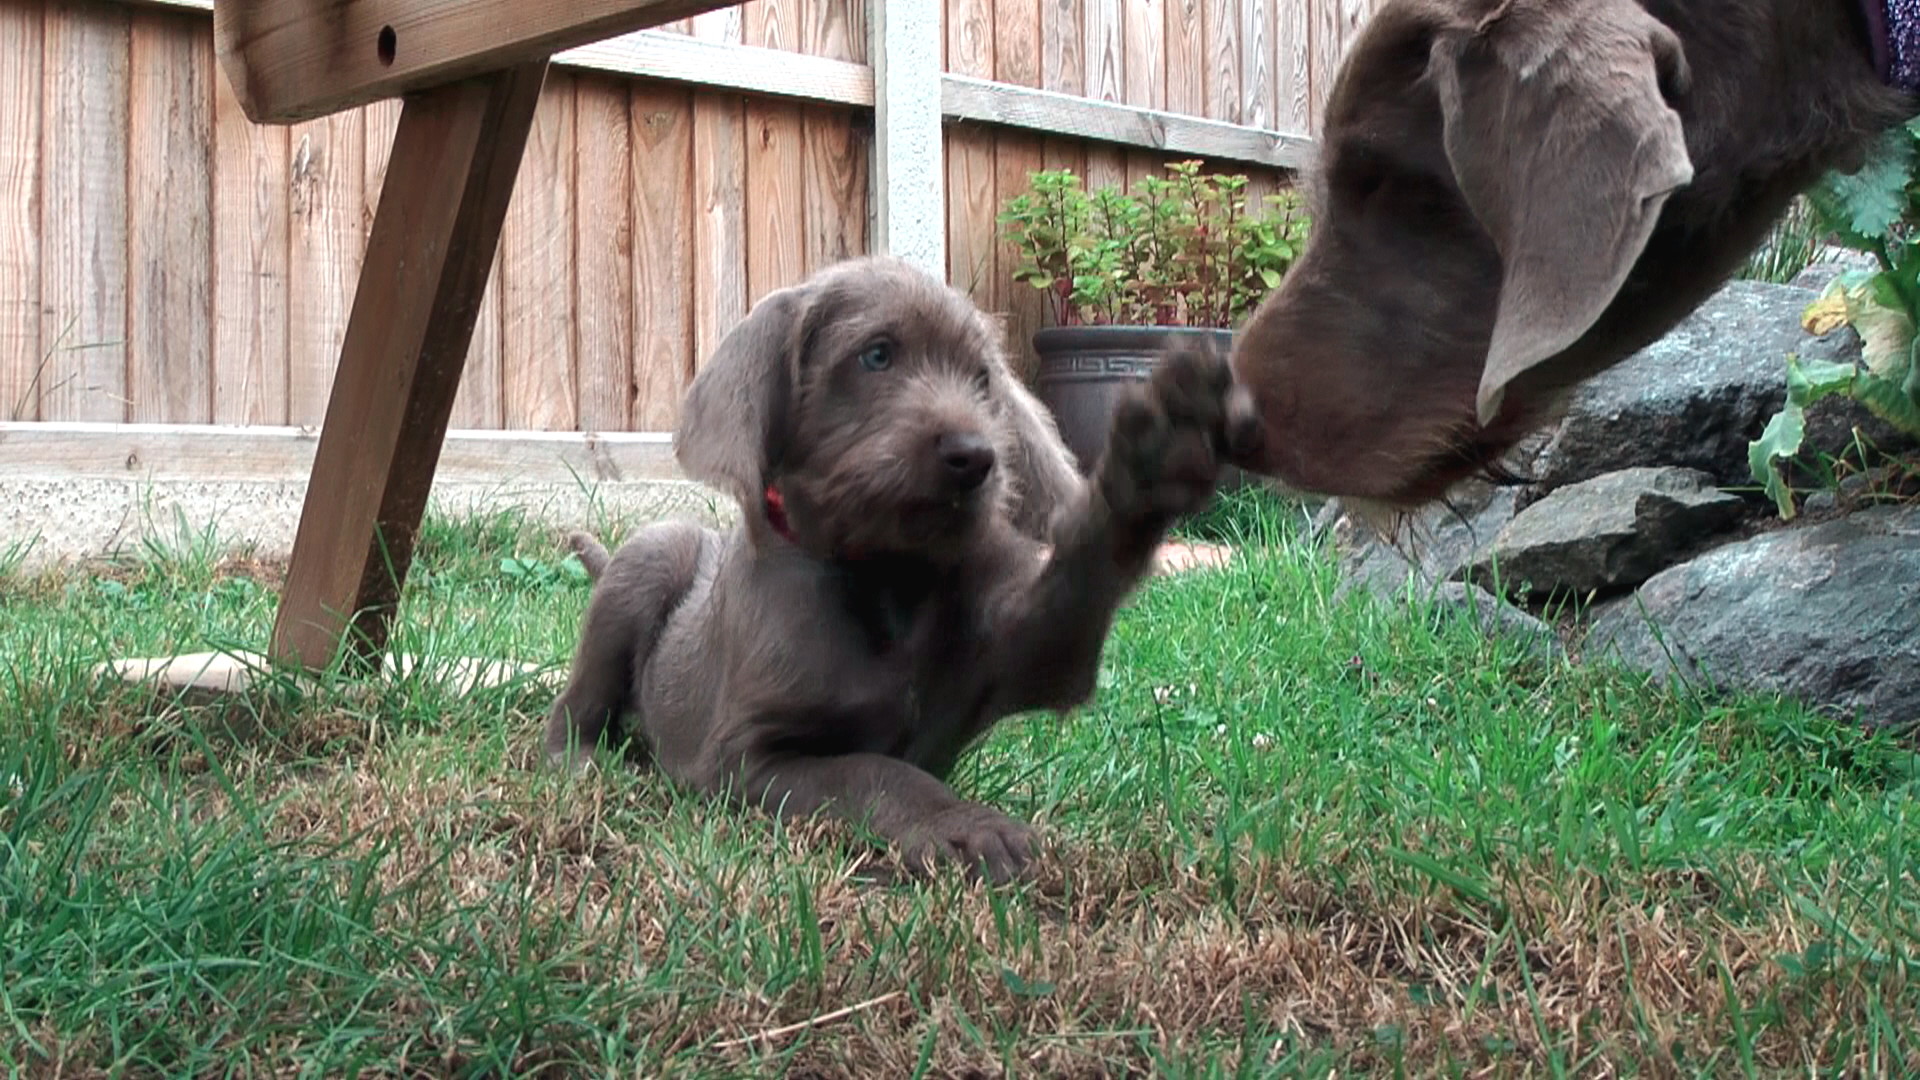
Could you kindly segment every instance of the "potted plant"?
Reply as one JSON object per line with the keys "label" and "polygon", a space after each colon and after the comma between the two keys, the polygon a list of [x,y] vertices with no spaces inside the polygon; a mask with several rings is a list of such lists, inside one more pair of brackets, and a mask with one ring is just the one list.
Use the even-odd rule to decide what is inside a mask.
{"label": "potted plant", "polygon": [[1071,170],[1031,173],[1028,190],[1007,201],[998,220],[1022,257],[1015,279],[1044,292],[1052,325],[1036,332],[1033,341],[1040,363],[1035,389],[1085,470],[1091,468],[1103,447],[1115,401],[1126,383],[1147,378],[1157,360],[1183,335],[1224,351],[1231,346],[1233,330],[1279,282],[1302,248],[1310,222],[1292,191],[1269,196],[1260,210],[1248,207],[1246,175],[1202,175],[1198,160],[1168,164],[1166,177],[1142,177],[1131,194],[1111,185],[1089,193]]}

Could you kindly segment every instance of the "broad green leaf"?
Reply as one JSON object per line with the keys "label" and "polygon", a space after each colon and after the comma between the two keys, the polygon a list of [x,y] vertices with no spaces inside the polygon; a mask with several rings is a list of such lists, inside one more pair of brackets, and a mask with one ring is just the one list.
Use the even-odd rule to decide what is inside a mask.
{"label": "broad green leaf", "polygon": [[1751,474],[1775,502],[1783,519],[1791,520],[1796,514],[1791,492],[1774,463],[1777,459],[1790,458],[1799,452],[1805,433],[1805,416],[1803,407],[1790,396],[1780,411],[1771,418],[1759,438],[1749,443],[1749,464]]}
{"label": "broad green leaf", "polygon": [[1854,364],[1814,360],[1804,361],[1792,356],[1788,361],[1787,384],[1789,400],[1803,408],[1834,394],[1848,392],[1860,372]]}
{"label": "broad green leaf", "polygon": [[1867,163],[1855,174],[1830,173],[1807,194],[1821,216],[1845,234],[1850,246],[1873,251],[1884,234],[1901,219],[1907,207],[1905,188],[1915,160],[1915,146],[1912,134],[1897,129],[1884,134]]}

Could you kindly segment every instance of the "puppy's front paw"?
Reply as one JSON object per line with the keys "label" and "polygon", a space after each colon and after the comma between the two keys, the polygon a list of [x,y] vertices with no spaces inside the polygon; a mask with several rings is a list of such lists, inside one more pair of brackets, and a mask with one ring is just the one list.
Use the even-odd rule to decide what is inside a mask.
{"label": "puppy's front paw", "polygon": [[1204,508],[1213,496],[1223,454],[1243,444],[1252,410],[1244,389],[1235,386],[1225,357],[1197,351],[1171,353],[1157,366],[1149,382],[1124,396],[1116,407],[1100,476],[1102,493],[1119,520],[1156,526]]}
{"label": "puppy's front paw", "polygon": [[953,860],[995,883],[1004,883],[1025,876],[1036,846],[1034,830],[999,811],[979,803],[964,802],[927,818],[899,842],[905,864],[916,873],[930,873],[936,860]]}

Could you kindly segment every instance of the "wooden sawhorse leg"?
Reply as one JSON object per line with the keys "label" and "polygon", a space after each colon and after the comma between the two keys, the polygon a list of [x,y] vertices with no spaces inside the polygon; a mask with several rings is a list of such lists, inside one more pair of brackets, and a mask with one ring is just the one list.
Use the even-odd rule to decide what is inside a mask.
{"label": "wooden sawhorse leg", "polygon": [[316,670],[330,663],[344,639],[360,659],[374,659],[384,649],[435,472],[480,304],[548,65],[545,59],[406,96],[357,288],[318,445],[270,647],[272,659]]}

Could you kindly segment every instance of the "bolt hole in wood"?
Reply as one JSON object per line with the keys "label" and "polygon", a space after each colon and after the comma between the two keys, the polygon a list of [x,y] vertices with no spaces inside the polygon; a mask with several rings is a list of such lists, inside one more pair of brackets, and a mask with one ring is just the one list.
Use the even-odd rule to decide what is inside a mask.
{"label": "bolt hole in wood", "polygon": [[387,25],[382,27],[377,36],[377,54],[382,64],[389,66],[393,63],[396,56],[397,36],[392,26]]}

